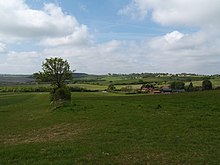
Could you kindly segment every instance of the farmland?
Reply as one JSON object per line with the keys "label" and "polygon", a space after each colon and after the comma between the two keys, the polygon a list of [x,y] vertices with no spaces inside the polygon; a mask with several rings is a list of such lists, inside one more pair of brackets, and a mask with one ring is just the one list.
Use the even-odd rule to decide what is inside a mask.
{"label": "farmland", "polygon": [[220,0],[209,1],[159,0],[59,0],[0,0],[0,128],[0,165],[220,165],[220,17]]}
{"label": "farmland", "polygon": [[72,93],[72,103],[54,111],[50,108],[49,97],[48,93],[0,93],[0,164],[5,165],[10,164],[64,164],[150,164],[219,164],[220,160],[220,101],[219,103],[220,93],[220,90],[207,91],[166,95],[130,95],[111,93],[94,92],[80,93]]}
{"label": "farmland", "polygon": [[[129,86],[135,90],[139,89],[144,84],[152,83],[157,84],[158,87],[166,86],[175,81],[181,81],[185,83],[185,87],[187,87],[191,81],[195,87],[202,87],[202,81],[206,78],[210,79],[213,85],[213,88],[217,88],[220,87],[220,76],[218,75],[213,76],[197,75],[187,75],[189,76],[181,75],[170,75],[164,74],[166,75],[154,74],[137,74],[119,75],[115,74],[111,75],[91,75],[80,73],[74,73],[72,81],[68,82],[68,85],[73,88],[80,88],[84,90],[93,91],[102,91],[107,89],[109,84],[114,84],[117,90],[119,90],[127,86]],[[30,75],[0,75],[0,92],[36,92],[49,91],[49,85],[44,83],[37,83],[34,78]]]}

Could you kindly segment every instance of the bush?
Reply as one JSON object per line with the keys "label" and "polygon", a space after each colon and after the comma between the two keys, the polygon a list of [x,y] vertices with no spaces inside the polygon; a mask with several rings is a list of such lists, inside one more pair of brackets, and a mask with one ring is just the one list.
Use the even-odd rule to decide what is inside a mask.
{"label": "bush", "polygon": [[187,89],[188,92],[190,92],[194,91],[193,83],[191,81]]}
{"label": "bush", "polygon": [[215,90],[220,90],[220,87],[216,87]]}
{"label": "bush", "polygon": [[202,89],[205,90],[212,90],[212,82],[209,80],[207,79],[203,81],[202,84]]}
{"label": "bush", "polygon": [[184,89],[185,87],[185,83],[180,81],[175,81],[171,83],[171,89]]}
{"label": "bush", "polygon": [[66,87],[62,87],[60,88],[56,88],[52,89],[51,94],[50,92],[51,96],[51,101],[55,102],[60,101],[65,101],[63,102],[67,101],[71,101],[71,94],[70,90]]}
{"label": "bush", "polygon": [[107,91],[115,91],[116,89],[114,85],[115,84],[109,84]]}
{"label": "bush", "polygon": [[94,90],[96,89],[93,90],[85,88],[74,86],[76,87],[70,86],[68,87],[71,92],[99,92],[99,90]]}

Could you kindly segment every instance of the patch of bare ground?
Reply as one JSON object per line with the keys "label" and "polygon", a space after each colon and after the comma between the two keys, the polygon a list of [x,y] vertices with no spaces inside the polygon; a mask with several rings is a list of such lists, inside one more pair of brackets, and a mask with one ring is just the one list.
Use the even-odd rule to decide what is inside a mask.
{"label": "patch of bare ground", "polygon": [[22,134],[16,134],[8,135],[1,137],[1,142],[3,142],[3,144],[9,144],[13,145],[22,144],[35,143],[48,142],[52,141],[53,142],[57,141],[68,140],[76,138],[79,135],[85,132],[89,129],[78,124],[66,124],[62,123],[64,124],[58,124],[43,128],[38,129],[34,129],[26,133]]}

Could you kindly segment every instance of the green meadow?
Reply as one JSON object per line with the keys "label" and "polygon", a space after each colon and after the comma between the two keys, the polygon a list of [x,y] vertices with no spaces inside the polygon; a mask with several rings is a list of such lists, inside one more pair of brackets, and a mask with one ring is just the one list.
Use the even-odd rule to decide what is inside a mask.
{"label": "green meadow", "polygon": [[156,164],[188,164],[199,165],[204,164],[217,165],[220,161],[220,90],[209,91],[164,95],[131,95],[95,92],[91,93],[72,93],[72,103],[56,110],[52,110],[49,101],[49,97],[48,93],[0,93],[0,165],[15,165],[24,164],[40,165],[57,164],[62,165],[85,164]]}

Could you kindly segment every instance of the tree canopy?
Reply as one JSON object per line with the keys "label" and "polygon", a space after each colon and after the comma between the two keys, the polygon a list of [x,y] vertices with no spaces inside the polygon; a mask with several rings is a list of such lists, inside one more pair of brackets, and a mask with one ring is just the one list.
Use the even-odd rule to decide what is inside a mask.
{"label": "tree canopy", "polygon": [[60,58],[54,57],[56,58],[47,58],[44,63],[43,61],[42,68],[43,71],[38,73],[35,73],[34,76],[38,81],[46,82],[50,82],[53,86],[59,88],[65,85],[66,81],[72,79],[72,71],[70,70],[70,66],[67,60],[62,60],[64,59]]}

